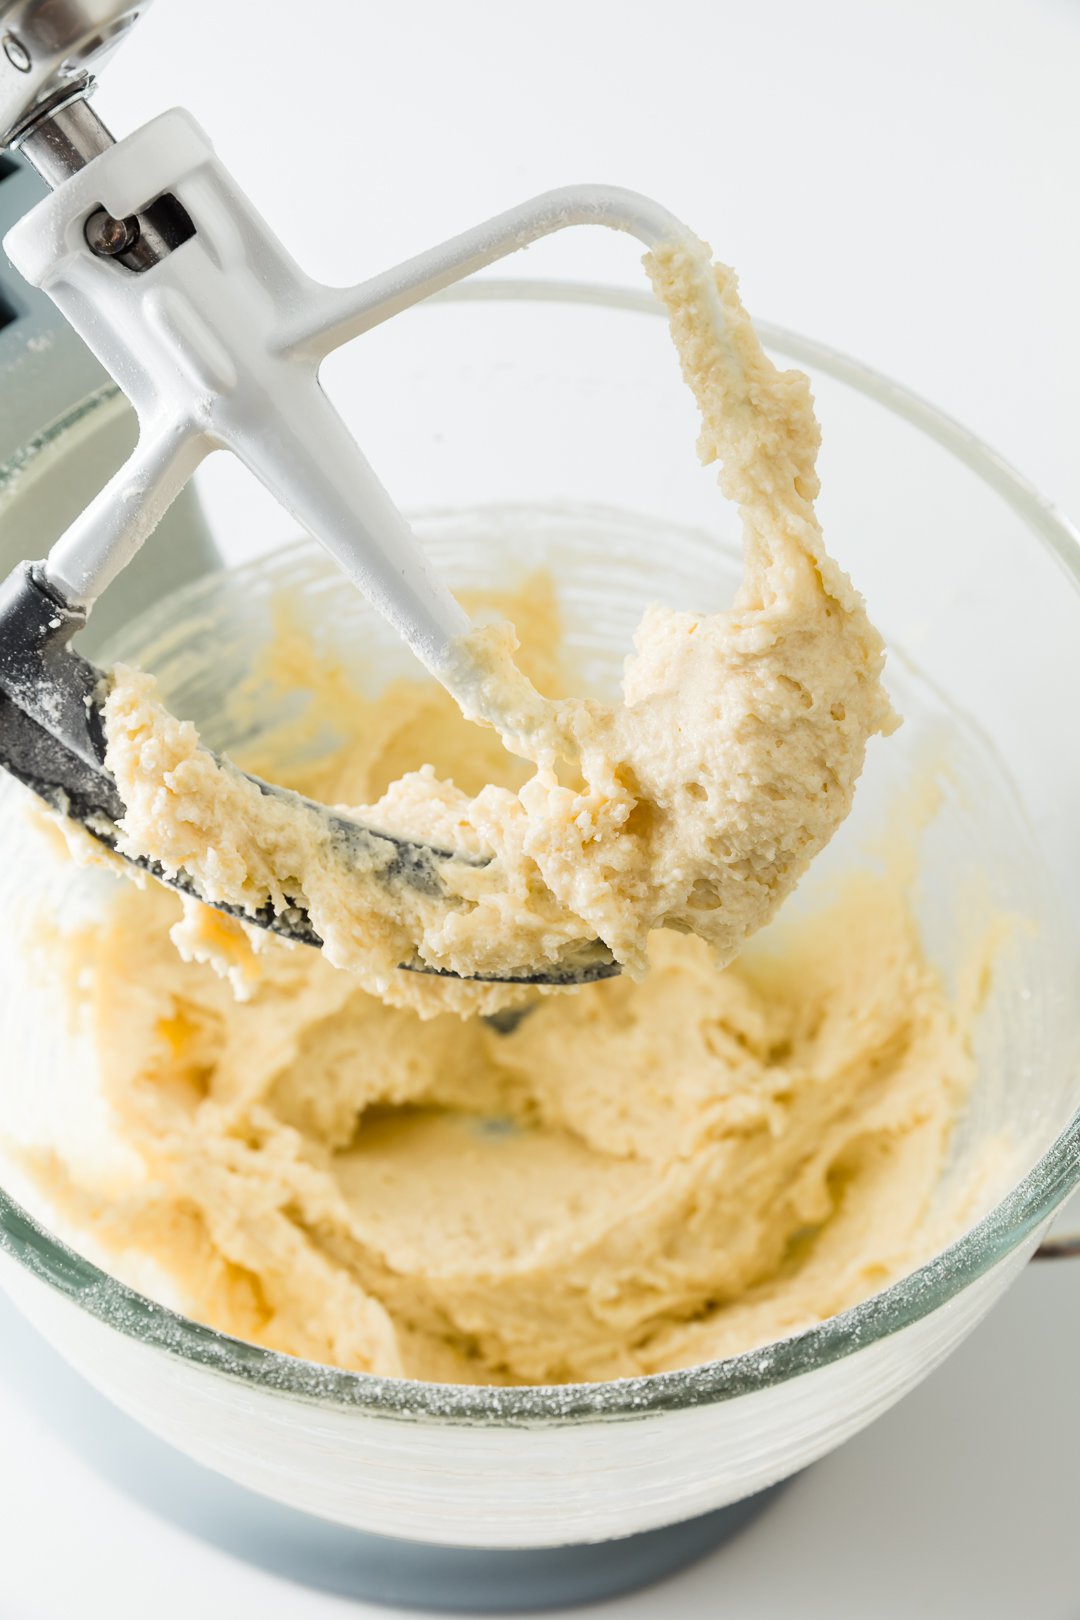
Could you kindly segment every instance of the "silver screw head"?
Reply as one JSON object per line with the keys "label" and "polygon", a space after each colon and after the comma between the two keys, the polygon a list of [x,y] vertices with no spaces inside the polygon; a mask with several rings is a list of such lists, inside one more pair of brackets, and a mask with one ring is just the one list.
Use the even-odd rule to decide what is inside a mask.
{"label": "silver screw head", "polygon": [[27,73],[31,70],[32,62],[30,54],[23,42],[15,35],[9,32],[4,35],[2,42],[4,54],[11,65],[19,72]]}
{"label": "silver screw head", "polygon": [[111,216],[103,209],[98,209],[87,219],[84,229],[85,239],[92,252],[99,257],[116,257],[133,247],[139,236],[138,221],[134,218],[122,219]]}

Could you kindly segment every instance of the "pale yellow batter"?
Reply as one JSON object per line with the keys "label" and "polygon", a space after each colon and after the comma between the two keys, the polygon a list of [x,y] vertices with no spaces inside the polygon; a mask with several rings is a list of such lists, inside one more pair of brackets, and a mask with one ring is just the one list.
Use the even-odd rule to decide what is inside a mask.
{"label": "pale yellow batter", "polygon": [[[746,573],[733,611],[710,618],[652,609],[627,666],[622,705],[560,698],[553,603],[539,581],[504,607],[524,641],[519,672],[508,631],[481,632],[472,647],[509,717],[515,759],[432,684],[401,682],[373,702],[347,692],[334,717],[347,736],[339,752],[284,781],[328,803],[347,797],[372,822],[495,857],[452,877],[453,905],[435,908],[355,872],[346,882],[314,819],[286,811],[201,751],[195,733],[158,708],[147,677],[121,670],[108,706],[110,757],[127,804],[129,846],[186,869],[226,900],[303,897],[328,949],[285,948],[157,888],[121,885],[105,923],[73,941],[83,1012],[96,1033],[104,1091],[137,1168],[104,1182],[46,1156],[35,1169],[70,1218],[92,1228],[126,1274],[147,1254],[171,1273],[192,1315],[239,1336],[325,1363],[395,1375],[482,1382],[590,1380],[680,1366],[757,1345],[821,1319],[874,1291],[936,1247],[946,1229],[932,1209],[951,1127],[972,1079],[966,1016],[954,1015],[895,884],[881,876],[850,885],[827,914],[718,971],[769,916],[846,814],[869,736],[893,723],[880,682],[882,648],[851,585],[824,552],[813,510],[817,433],[804,377],[777,373],[761,352],[728,274],[692,243],[650,264],[705,423],[701,447],[745,519]],[[636,972],[649,952],[651,971],[539,1001],[510,1034],[454,1014],[493,1002],[397,971],[410,951],[465,972],[548,959],[567,941],[596,935]],[[386,1002],[423,992],[423,1016]]]}
{"label": "pale yellow batter", "polygon": [[741,510],[745,542],[744,578],[731,612],[702,616],[654,606],[644,618],[624,673],[622,704],[543,696],[512,661],[514,635],[507,624],[475,632],[460,654],[482,672],[475,691],[506,716],[504,741],[538,767],[515,792],[493,783],[473,793],[428,769],[412,770],[355,813],[367,824],[491,860],[483,866],[454,862],[441,869],[450,902],[381,880],[371,862],[346,869],[321,817],[268,795],[201,749],[197,733],[160,707],[150,677],[121,668],[107,706],[108,758],[126,805],[124,849],[190,873],[209,897],[249,907],[303,902],[333,964],[351,969],[383,999],[489,1009],[508,994],[433,985],[397,970],[416,954],[433,967],[467,975],[536,970],[577,941],[602,940],[632,973],[643,971],[650,934],[664,926],[702,937],[722,966],[770,916],[847,814],[869,737],[895,723],[880,681],[883,647],[848,579],[825,552],[814,509],[818,431],[805,376],[779,372],[764,355],[728,270],[711,264],[705,246],[690,241],[646,260],[702,415],[701,455],[720,462],[720,486]]}
{"label": "pale yellow batter", "polygon": [[[426,1020],[382,1003],[312,950],[262,939],[256,958],[242,929],[202,911],[201,947],[230,962],[247,1000],[205,964],[181,961],[169,933],[182,916],[175,895],[121,883],[106,921],[71,943],[86,1014],[96,1032],[104,1087],[122,1139],[135,1148],[144,1173],[106,1187],[71,1179],[58,1162],[39,1166],[60,1204],[115,1251],[121,1272],[148,1253],[173,1273],[194,1316],[250,1340],[349,1368],[460,1381],[593,1379],[681,1365],[767,1341],[841,1309],[903,1272],[940,1241],[943,1228],[927,1218],[953,1121],[972,1077],[963,1019],[954,1018],[892,878],[863,876],[823,915],[718,973],[702,941],[667,931],[657,936],[645,981],[617,980],[541,1001],[510,1035],[450,1014]],[[518,773],[431,683],[400,683],[374,706],[340,695],[334,721],[355,728],[339,753],[289,781],[325,793],[346,781],[376,795],[410,750],[468,782]],[[507,610],[539,634],[545,597],[535,582]]]}

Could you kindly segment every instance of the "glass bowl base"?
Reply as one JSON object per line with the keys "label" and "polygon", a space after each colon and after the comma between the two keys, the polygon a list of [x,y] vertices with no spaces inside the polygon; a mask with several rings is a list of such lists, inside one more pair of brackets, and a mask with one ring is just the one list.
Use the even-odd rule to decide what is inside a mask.
{"label": "glass bowl base", "polygon": [[274,1575],[342,1596],[400,1607],[448,1613],[508,1613],[558,1609],[604,1600],[658,1581],[718,1549],[759,1514],[782,1486],[688,1521],[609,1542],[542,1549],[479,1549],[436,1546],[363,1533],[275,1503],[192,1461],[114,1407],[63,1360],[0,1293],[0,1378],[17,1394],[21,1407],[37,1415],[110,1484],[182,1529]]}

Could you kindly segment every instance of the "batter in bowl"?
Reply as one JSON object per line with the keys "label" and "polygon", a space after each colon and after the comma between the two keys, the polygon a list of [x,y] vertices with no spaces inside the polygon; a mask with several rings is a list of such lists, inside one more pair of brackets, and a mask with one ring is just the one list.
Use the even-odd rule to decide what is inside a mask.
{"label": "batter in bowl", "polygon": [[[145,1259],[185,1311],[234,1335],[319,1362],[395,1376],[496,1384],[602,1379],[691,1364],[768,1342],[841,1310],[912,1267],[954,1230],[961,1216],[934,1204],[953,1123],[971,1085],[970,1007],[952,1005],[893,878],[867,875],[836,895],[831,910],[734,959],[846,816],[869,738],[895,722],[881,683],[883,648],[852,585],[825,552],[815,516],[817,430],[805,377],[777,372],[762,352],[728,273],[692,242],[649,263],[704,422],[701,449],[744,518],[745,576],[731,612],[706,617],[654,607],[640,627],[618,705],[561,696],[554,596],[536,580],[468,648],[506,718],[507,752],[430,681],[399,682],[374,699],[348,692],[332,716],[343,741],[332,754],[291,773],[282,758],[237,760],[318,800],[356,804],[368,823],[495,858],[466,872],[450,909],[387,891],[331,858],[318,826],[215,762],[157,700],[150,677],[120,669],[107,705],[109,759],[125,799],[127,848],[192,872],[211,895],[252,905],[302,896],[327,949],[289,948],[155,887],[120,886],[104,921],[67,941],[80,1015],[98,1047],[101,1085],[128,1169],[101,1174],[58,1153],[37,1152],[32,1166],[55,1206],[109,1252],[116,1270],[140,1280]],[[511,1028],[463,1016],[522,993],[400,973],[414,948],[430,964],[466,974],[548,959],[570,939],[601,937],[630,970],[624,978],[541,999]],[[320,697],[320,677],[291,651],[290,670]]]}
{"label": "batter in bowl", "polygon": [[[66,942],[79,1011],[97,1049],[101,1086],[131,1169],[100,1177],[92,1166],[39,1155],[35,1172],[75,1230],[91,1231],[117,1271],[145,1287],[148,1258],[190,1315],[242,1338],[344,1368],[459,1382],[537,1382],[605,1378],[682,1365],[761,1344],[834,1313],[908,1270],[954,1230],[961,1215],[933,1204],[953,1124],[971,1085],[970,1006],[955,1007],[924,955],[897,876],[869,871],[838,890],[829,906],[718,972],[704,941],[666,929],[652,940],[650,972],[540,999],[510,1034],[452,1012],[426,1018],[385,1004],[315,951],[253,934],[152,884],[142,891],[121,880],[104,919]],[[335,752],[291,772],[273,736],[240,762],[313,796],[378,798],[413,756],[472,793],[490,781],[511,794],[528,771],[430,681],[399,681],[374,700],[350,691],[291,637],[280,661],[282,680],[310,687],[313,712],[343,738]],[[551,588],[538,578],[498,606],[519,628],[526,672],[558,690],[557,623]]]}
{"label": "batter in bowl", "polygon": [[431,967],[465,976],[510,974],[551,962],[572,942],[601,939],[632,974],[644,971],[649,937],[663,926],[700,936],[722,966],[772,913],[846,816],[870,736],[895,724],[881,681],[883,649],[858,594],[825,550],[814,510],[818,429],[805,376],[777,370],[763,353],[728,269],[711,264],[704,244],[691,242],[653,254],[645,261],[670,314],[672,335],[702,414],[701,456],[719,462],[722,490],[739,506],[744,528],[744,576],[732,611],[706,616],[652,607],[639,628],[618,704],[542,695],[513,661],[514,634],[506,623],[475,631],[466,647],[478,704],[505,716],[504,742],[537,767],[516,792],[491,784],[472,795],[428,770],[410,771],[355,814],[369,825],[490,861],[445,867],[450,905],[403,884],[390,888],[361,865],[346,866],[317,814],[268,795],[202,750],[196,732],[161,708],[149,676],[120,668],[106,706],[108,759],[125,803],[123,850],[188,872],[210,898],[252,908],[302,901],[332,963],[350,969],[383,999],[471,1011],[514,998],[514,990],[435,985],[397,971],[416,954]]}

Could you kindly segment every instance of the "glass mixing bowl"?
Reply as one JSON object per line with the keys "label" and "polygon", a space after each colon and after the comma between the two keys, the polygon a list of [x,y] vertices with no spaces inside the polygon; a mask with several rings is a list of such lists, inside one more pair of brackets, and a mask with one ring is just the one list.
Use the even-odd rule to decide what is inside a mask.
{"label": "glass mixing bowl", "polygon": [[[897,386],[806,340],[762,326],[770,351],[810,369],[824,430],[822,515],[830,547],[863,591],[892,651],[889,682],[907,723],[894,739],[874,746],[853,816],[795,902],[807,907],[830,872],[870,858],[890,808],[933,766],[942,804],[922,839],[914,899],[931,955],[955,976],[964,947],[993,915],[1021,916],[994,974],[977,1030],[979,1081],[946,1180],[968,1172],[987,1143],[1007,1140],[1010,1170],[980,1219],[941,1254],[864,1303],[791,1338],[723,1361],[642,1379],[552,1388],[449,1387],[350,1374],[238,1343],[132,1291],[63,1242],[12,1197],[0,1194],[0,1282],[48,1339],[116,1404],[194,1458],[258,1492],[342,1525],[456,1547],[546,1547],[626,1535],[707,1512],[778,1481],[839,1444],[905,1393],[959,1343],[1020,1271],[1058,1205],[1080,1180],[1080,998],[1076,997],[1080,867],[1074,855],[1080,764],[1068,721],[1080,706],[1080,554],[1068,525],[982,444]],[[507,582],[541,562],[553,565],[589,686],[610,685],[642,604],[653,597],[696,609],[718,605],[731,592],[738,526],[691,452],[697,424],[661,319],[648,295],[567,285],[476,282],[397,318],[333,360],[325,380],[397,500],[411,512],[452,584]],[[157,666],[177,706],[225,744],[220,701],[266,633],[270,591],[284,587],[343,652],[358,644],[379,679],[402,670],[408,657],[310,546],[281,552],[289,520],[222,457],[207,464],[200,491],[214,543],[233,571],[195,583],[128,626],[112,647]],[[17,928],[8,927],[0,952],[4,1109],[58,1113],[91,1088],[93,1056],[67,1027]],[[30,842],[15,788],[0,797],[5,854],[0,889],[5,918],[28,900],[55,911],[93,903],[94,879],[46,861]],[[34,517],[34,488],[24,475],[1,495],[0,526]],[[67,471],[61,433],[49,447],[53,470]],[[14,1164],[4,1182],[28,1204]]]}

